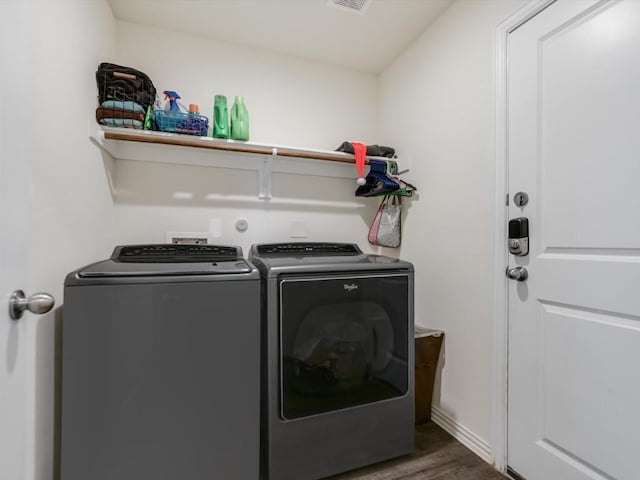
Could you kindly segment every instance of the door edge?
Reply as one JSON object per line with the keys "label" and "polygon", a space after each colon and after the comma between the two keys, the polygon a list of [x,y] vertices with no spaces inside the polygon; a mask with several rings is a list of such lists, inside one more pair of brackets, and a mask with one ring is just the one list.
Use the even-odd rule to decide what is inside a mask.
{"label": "door edge", "polygon": [[493,258],[493,312],[494,316],[493,333],[493,348],[491,390],[492,394],[491,407],[491,456],[494,467],[502,473],[508,473],[508,324],[507,281],[504,273],[507,265],[507,259],[508,185],[508,160],[507,147],[508,137],[507,120],[508,94],[507,85],[508,75],[509,35],[557,0],[532,0],[516,11],[496,27],[494,34],[494,74],[495,96],[495,153],[494,215],[493,242],[494,247]]}

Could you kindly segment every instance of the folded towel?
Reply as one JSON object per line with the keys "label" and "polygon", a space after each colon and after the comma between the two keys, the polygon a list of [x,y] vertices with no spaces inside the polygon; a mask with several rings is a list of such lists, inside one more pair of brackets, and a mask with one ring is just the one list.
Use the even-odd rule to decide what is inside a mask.
{"label": "folded towel", "polygon": [[133,119],[111,118],[102,118],[97,122],[103,125],[114,127],[124,127],[138,129],[143,129],[143,122]]}
{"label": "folded towel", "polygon": [[126,110],[116,109],[112,109],[100,107],[96,109],[96,120],[99,122],[102,118],[123,119],[130,119],[139,121],[144,122],[145,118],[144,114]]}
{"label": "folded towel", "polygon": [[146,113],[144,108],[139,104],[132,101],[123,101],[109,100],[103,102],[101,106],[105,108],[124,110],[136,112],[144,114]]}
{"label": "folded towel", "polygon": [[[390,158],[394,158],[395,154],[395,149],[387,146],[371,145],[366,146],[366,156],[377,156]],[[351,142],[344,141],[335,151],[346,152],[344,153],[354,154],[354,149]]]}

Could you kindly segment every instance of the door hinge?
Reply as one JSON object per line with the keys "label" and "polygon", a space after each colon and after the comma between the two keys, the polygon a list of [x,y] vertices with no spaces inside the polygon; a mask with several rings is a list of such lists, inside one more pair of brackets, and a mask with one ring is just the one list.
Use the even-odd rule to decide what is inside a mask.
{"label": "door hinge", "polygon": [[506,194],[505,202],[506,206],[509,206],[509,193]]}

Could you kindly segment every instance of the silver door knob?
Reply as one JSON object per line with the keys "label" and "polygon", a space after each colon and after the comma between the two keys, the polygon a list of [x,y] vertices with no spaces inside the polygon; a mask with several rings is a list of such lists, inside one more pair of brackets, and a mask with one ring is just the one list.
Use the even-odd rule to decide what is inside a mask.
{"label": "silver door knob", "polygon": [[16,290],[11,295],[9,301],[9,312],[10,316],[13,320],[17,320],[21,318],[25,309],[35,314],[43,314],[49,312],[55,304],[55,300],[49,293],[36,293],[27,298],[22,290]]}
{"label": "silver door knob", "polygon": [[527,280],[528,276],[528,272],[526,268],[522,266],[516,266],[518,267],[507,268],[506,275],[511,279],[518,281],[523,281]]}

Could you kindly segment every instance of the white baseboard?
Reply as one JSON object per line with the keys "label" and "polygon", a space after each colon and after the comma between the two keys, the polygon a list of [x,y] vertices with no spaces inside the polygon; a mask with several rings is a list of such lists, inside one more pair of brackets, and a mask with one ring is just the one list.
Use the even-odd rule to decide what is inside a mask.
{"label": "white baseboard", "polygon": [[459,423],[454,419],[436,406],[432,406],[431,412],[433,421],[462,444],[486,462],[493,465],[493,459],[491,453],[491,448],[489,444],[467,428]]}

